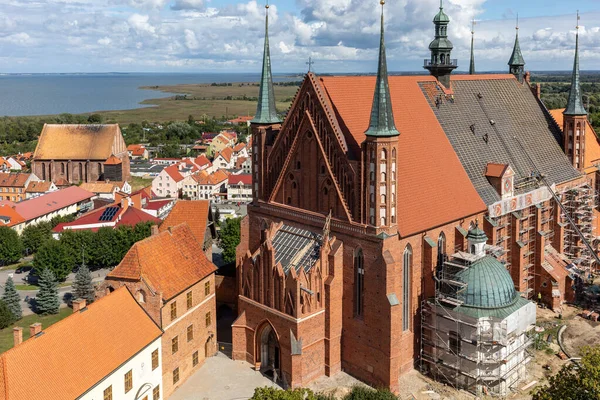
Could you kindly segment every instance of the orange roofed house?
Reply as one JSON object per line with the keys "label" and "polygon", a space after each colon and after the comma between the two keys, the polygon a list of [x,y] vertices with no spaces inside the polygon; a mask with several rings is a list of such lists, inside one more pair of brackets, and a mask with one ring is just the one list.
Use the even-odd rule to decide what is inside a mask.
{"label": "orange roofed house", "polygon": [[205,256],[202,244],[196,237],[188,224],[182,224],[170,228],[160,233],[155,228],[152,236],[133,245],[122,261],[97,288],[97,297],[101,297],[122,286],[127,286],[139,303],[164,332],[162,342],[163,391],[165,399],[200,366],[206,358],[216,354],[216,320],[215,281],[214,274],[216,267]]}
{"label": "orange roofed house", "polygon": [[41,179],[56,182],[64,180],[72,184],[109,179],[113,181],[123,181],[129,179],[130,171],[130,163],[126,145],[118,124],[104,125],[59,125],[45,124],[40,136],[32,161],[32,172]]}
{"label": "orange roofed house", "polygon": [[[517,40],[509,74],[476,75],[451,75],[458,63],[450,57],[452,47],[447,37],[449,18],[441,8],[434,20],[435,34],[425,66],[431,75],[388,77],[382,26],[378,76],[318,76],[308,73],[283,122],[275,109],[268,45],[266,40],[257,114],[252,122],[253,200],[242,223],[242,237],[237,252],[238,319],[233,323],[233,359],[248,361],[255,368],[269,374],[275,369],[282,385],[297,387],[342,370],[371,384],[399,391],[399,376],[419,365],[425,373],[436,368],[437,360],[421,357],[426,328],[420,324],[423,300],[439,295],[435,277],[452,254],[467,250],[467,233],[479,223],[485,231],[486,248],[510,272],[516,291],[527,299],[534,299],[550,282],[555,290],[544,290],[549,306],[557,307],[570,298],[567,262],[557,262],[551,255],[578,248],[557,199],[567,200],[573,190],[580,197],[590,192],[590,181],[564,153],[561,131],[530,86]],[[587,219],[576,217],[577,209],[566,209],[575,223],[587,230]]]}
{"label": "orange roofed house", "polygon": [[212,261],[212,248],[213,240],[216,239],[216,230],[210,205],[210,201],[206,200],[182,200],[177,202],[163,222],[159,225],[159,231],[163,232],[181,224],[187,223],[198,241],[202,244],[207,259]]}
{"label": "orange roofed house", "polygon": [[23,342],[23,328],[13,328],[15,347],[0,355],[0,400],[67,400],[78,399],[87,400],[110,399],[128,400],[164,398],[161,383],[162,376],[161,329],[138,304],[126,288],[121,288],[87,307],[84,300],[74,300],[72,315],[44,330],[39,322],[30,326],[30,338]]}

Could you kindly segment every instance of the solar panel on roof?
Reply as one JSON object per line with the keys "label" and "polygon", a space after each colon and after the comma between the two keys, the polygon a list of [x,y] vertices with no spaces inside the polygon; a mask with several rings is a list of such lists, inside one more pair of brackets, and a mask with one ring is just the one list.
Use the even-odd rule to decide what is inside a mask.
{"label": "solar panel on roof", "polygon": [[109,208],[105,209],[100,218],[99,221],[111,221],[119,210],[119,207],[107,207]]}

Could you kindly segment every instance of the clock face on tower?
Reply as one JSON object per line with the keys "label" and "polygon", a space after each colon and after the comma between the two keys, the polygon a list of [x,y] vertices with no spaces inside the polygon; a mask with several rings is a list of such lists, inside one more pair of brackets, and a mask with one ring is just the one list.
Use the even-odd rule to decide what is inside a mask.
{"label": "clock face on tower", "polygon": [[503,186],[504,190],[504,193],[510,193],[512,190],[512,184],[511,179],[505,179],[504,182]]}

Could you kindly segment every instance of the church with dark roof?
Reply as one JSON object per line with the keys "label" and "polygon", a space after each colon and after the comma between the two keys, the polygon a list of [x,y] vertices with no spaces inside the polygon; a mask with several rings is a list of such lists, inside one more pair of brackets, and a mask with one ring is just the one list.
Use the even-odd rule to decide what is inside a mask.
{"label": "church with dark roof", "polygon": [[578,276],[597,267],[595,223],[595,197],[600,145],[583,106],[579,84],[579,43],[577,38],[571,90],[567,109],[548,111],[540,99],[540,86],[531,84],[517,34],[507,74],[476,74],[473,53],[468,74],[458,74],[447,29],[451,20],[441,5],[433,21],[435,30],[422,76],[388,76],[382,0],[381,30],[377,76],[319,76],[309,71],[283,121],[275,108],[268,37],[268,9],[263,65],[257,113],[251,125],[253,136],[253,201],[242,224],[241,242],[237,250],[238,317],[233,324],[233,359],[246,361],[286,387],[300,387],[318,378],[343,371],[374,386],[400,391],[399,377],[416,367],[428,373],[423,315],[429,299],[444,298],[441,270],[455,254],[469,253],[469,232],[477,228],[485,239],[487,257],[475,269],[462,273],[468,284],[473,276],[498,276],[503,285],[501,294],[490,279],[475,287],[464,287],[472,303],[496,292],[506,300],[492,303],[500,308],[539,300],[558,312],[563,302],[572,301]]}

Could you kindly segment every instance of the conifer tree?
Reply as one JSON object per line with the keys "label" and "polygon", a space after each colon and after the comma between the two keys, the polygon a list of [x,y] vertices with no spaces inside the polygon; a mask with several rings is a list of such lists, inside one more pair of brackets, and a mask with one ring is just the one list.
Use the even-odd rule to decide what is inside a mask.
{"label": "conifer tree", "polygon": [[36,302],[36,306],[38,314],[57,314],[59,311],[60,303],[58,293],[58,284],[54,274],[50,269],[47,268],[42,270],[39,280],[40,289],[37,295]]}
{"label": "conifer tree", "polygon": [[0,329],[4,329],[11,325],[14,321],[14,317],[12,313],[9,309],[6,304],[3,300],[0,300]]}
{"label": "conifer tree", "polygon": [[2,299],[6,304],[9,309],[13,314],[15,320],[20,320],[22,317],[22,310],[20,301],[20,297],[17,292],[12,277],[9,277],[6,282]]}
{"label": "conifer tree", "polygon": [[88,267],[84,263],[79,269],[76,274],[73,284],[73,293],[76,299],[78,298],[85,299],[88,304],[93,303],[95,294],[94,287],[92,281],[92,276]]}

